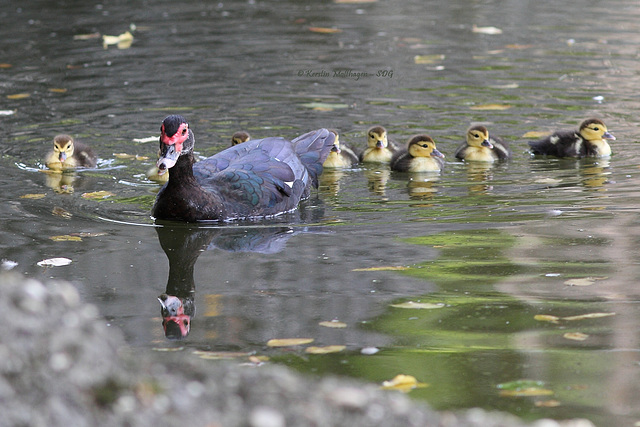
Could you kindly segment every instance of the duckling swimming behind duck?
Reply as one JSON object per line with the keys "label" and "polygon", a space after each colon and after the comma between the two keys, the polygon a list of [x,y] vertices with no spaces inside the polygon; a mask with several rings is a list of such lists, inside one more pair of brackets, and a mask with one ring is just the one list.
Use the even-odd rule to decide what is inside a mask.
{"label": "duckling swimming behind duck", "polygon": [[326,168],[348,168],[358,164],[358,157],[350,148],[340,144],[338,131],[330,130],[335,136],[334,144],[326,160],[322,166]]}
{"label": "duckling swimming behind duck", "polygon": [[510,158],[511,154],[510,150],[507,144],[498,137],[490,137],[488,129],[484,126],[473,126],[467,130],[466,137],[466,142],[462,143],[455,152],[455,157],[461,160],[472,161],[493,162]]}
{"label": "duckling swimming behind duck", "polygon": [[389,163],[393,155],[398,149],[397,147],[393,142],[388,140],[387,131],[383,126],[374,126],[367,131],[367,139],[368,147],[360,154],[359,159],[361,162],[380,163]]}
{"label": "duckling swimming behind duck", "polygon": [[400,172],[434,172],[441,171],[444,165],[444,156],[441,152],[437,150],[434,140],[428,135],[421,134],[411,138],[408,143],[407,149],[401,150],[395,153],[391,161],[391,169]]}
{"label": "duckling swimming behind duck", "polygon": [[537,141],[529,141],[532,153],[538,155],[546,155],[558,157],[572,157],[576,158],[589,157],[607,157],[611,155],[611,149],[606,140],[613,140],[617,139],[609,132],[603,121],[595,118],[591,118],[582,122],[578,131],[557,131],[545,138]]}
{"label": "duckling swimming behind duck", "polygon": [[53,150],[48,153],[44,162],[48,168],[55,171],[61,171],[78,167],[95,167],[97,163],[97,158],[90,147],[75,140],[72,136],[63,134],[55,136],[53,143]]}
{"label": "duckling swimming behind duck", "polygon": [[231,146],[234,146],[247,141],[251,139],[250,135],[248,132],[244,131],[237,131],[232,135],[231,142]]}

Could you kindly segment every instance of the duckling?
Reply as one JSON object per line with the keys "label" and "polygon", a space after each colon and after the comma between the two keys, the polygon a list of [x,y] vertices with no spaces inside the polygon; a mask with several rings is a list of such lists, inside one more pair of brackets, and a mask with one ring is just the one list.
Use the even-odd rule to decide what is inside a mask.
{"label": "duckling", "polygon": [[489,162],[493,162],[510,158],[511,154],[510,150],[507,144],[498,137],[490,137],[488,129],[484,126],[471,126],[467,131],[466,136],[466,141],[459,146],[455,153],[455,157],[461,160],[470,161]]}
{"label": "duckling", "polygon": [[231,146],[235,146],[236,145],[247,141],[251,139],[250,135],[248,132],[242,131],[238,131],[233,134],[231,140]]}
{"label": "duckling", "polygon": [[90,147],[77,141],[70,135],[63,134],[55,136],[53,143],[53,150],[48,153],[44,162],[48,168],[55,171],[61,171],[78,167],[95,167],[97,163],[97,158]]}
{"label": "duckling", "polygon": [[338,132],[334,130],[330,130],[335,136],[334,144],[326,160],[322,166],[326,168],[348,168],[357,164],[359,160],[357,155],[348,147],[341,144],[339,140],[339,136]]}
{"label": "duckling", "polygon": [[558,157],[572,157],[577,158],[588,157],[607,157],[611,155],[611,148],[606,140],[613,140],[617,139],[609,132],[603,121],[595,118],[590,118],[582,122],[578,131],[557,131],[545,138],[537,141],[529,141],[532,153],[538,155],[548,155]]}
{"label": "duckling", "polygon": [[[145,175],[149,180],[154,181],[160,184],[163,184],[167,182],[169,178],[169,171],[161,174],[157,166],[155,164],[148,169]],[[160,148],[156,156],[160,159],[161,153]]]}
{"label": "duckling", "polygon": [[434,140],[428,135],[421,134],[411,138],[408,143],[407,149],[396,152],[391,161],[391,169],[400,172],[430,172],[443,170],[444,162],[444,156],[441,152],[437,150]]}
{"label": "duckling", "polygon": [[387,130],[381,126],[374,126],[368,130],[367,134],[368,148],[366,149],[360,154],[359,159],[361,162],[380,163],[389,163],[393,155],[398,149],[396,145],[391,141],[388,141],[387,134]]}
{"label": "duckling", "polygon": [[[161,174],[160,175],[158,167],[154,165],[147,171],[146,176],[149,180],[155,181],[161,184],[163,184],[167,182],[169,178],[169,173],[168,169],[165,173]],[[251,138],[249,133],[244,131],[237,131],[232,135],[231,140],[231,145],[229,146],[234,146],[250,140]],[[158,158],[160,158],[161,153],[158,149]]]}

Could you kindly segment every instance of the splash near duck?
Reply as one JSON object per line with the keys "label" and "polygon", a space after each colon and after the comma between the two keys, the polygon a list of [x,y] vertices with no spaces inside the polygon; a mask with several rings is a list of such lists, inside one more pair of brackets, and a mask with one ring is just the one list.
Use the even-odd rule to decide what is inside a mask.
{"label": "splash near duck", "polygon": [[325,129],[309,132],[290,141],[279,137],[274,137],[248,141],[228,148],[208,158],[195,163],[193,152],[195,137],[186,119],[178,114],[166,117],[161,125],[160,154],[157,166],[161,173],[170,169],[169,180],[159,191],[152,212],[153,217],[162,220],[173,220],[191,222],[208,220],[217,221],[271,217],[296,209],[300,201],[309,196],[312,187],[318,187],[318,177],[323,171],[322,165],[334,144],[334,134]]}

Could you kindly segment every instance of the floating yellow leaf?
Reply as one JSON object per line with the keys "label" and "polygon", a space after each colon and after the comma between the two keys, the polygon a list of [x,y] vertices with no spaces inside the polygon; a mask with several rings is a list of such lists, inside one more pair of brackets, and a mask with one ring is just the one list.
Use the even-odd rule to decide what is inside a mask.
{"label": "floating yellow leaf", "polygon": [[550,408],[553,407],[557,407],[561,405],[559,401],[551,399],[551,400],[540,401],[536,401],[535,404],[536,407],[546,407]]}
{"label": "floating yellow leaf", "polygon": [[67,89],[65,88],[51,88],[50,87],[49,92],[58,93],[66,93],[67,91]]}
{"label": "floating yellow leaf", "polygon": [[72,236],[87,237],[97,237],[107,235],[109,234],[105,232],[81,232],[79,233],[71,233]]}
{"label": "floating yellow leaf", "polygon": [[152,348],[153,351],[164,352],[175,352],[184,350],[185,347],[183,346],[181,347],[156,347]]}
{"label": "floating yellow leaf", "polygon": [[570,279],[564,282],[565,285],[572,286],[590,286],[598,280],[603,280],[608,278],[606,277],[588,277],[586,278],[578,278]]}
{"label": "floating yellow leaf", "polygon": [[526,138],[536,139],[539,138],[543,138],[551,134],[547,131],[528,131],[521,137]]}
{"label": "floating yellow leaf", "polygon": [[526,49],[531,48],[535,45],[529,45],[513,44],[509,44],[505,46],[505,48],[510,49],[515,49],[517,50],[522,49]]}
{"label": "floating yellow leaf", "polygon": [[536,183],[542,184],[553,185],[561,183],[562,181],[561,179],[549,178],[540,178],[534,181]]}
{"label": "floating yellow leaf", "polygon": [[571,333],[569,331],[562,336],[566,339],[578,341],[585,341],[589,336],[590,335],[578,332]]}
{"label": "floating yellow leaf", "polygon": [[409,301],[397,304],[391,304],[391,307],[399,308],[412,309],[435,309],[444,307],[446,305],[443,303],[424,303]]}
{"label": "floating yellow leaf", "polygon": [[71,218],[73,215],[69,212],[62,208],[58,207],[54,207],[52,211],[52,214],[55,216],[61,217],[67,219]]}
{"label": "floating yellow leaf", "polygon": [[38,266],[45,267],[51,267],[64,266],[68,265],[72,263],[72,260],[67,258],[61,257],[55,257],[57,258],[52,258],[43,260],[37,263]]}
{"label": "floating yellow leaf", "polygon": [[342,351],[347,347],[343,345],[330,345],[328,346],[312,346],[305,349],[305,352],[311,354],[326,354],[340,352]]}
{"label": "floating yellow leaf", "polygon": [[535,315],[534,318],[534,320],[540,321],[544,321],[554,323],[559,323],[560,318],[556,316],[550,315]]}
{"label": "floating yellow leaf", "polygon": [[56,236],[51,236],[50,239],[54,241],[60,242],[61,241],[82,241],[82,238],[78,236],[66,235],[60,235]]}
{"label": "floating yellow leaf", "polygon": [[8,99],[15,100],[27,98],[31,96],[30,94],[26,93],[19,93],[17,94],[6,95]]}
{"label": "floating yellow leaf", "polygon": [[197,350],[193,352],[193,354],[203,359],[210,360],[221,360],[241,358],[250,356],[250,353],[242,352],[235,352],[213,351],[203,351]]}
{"label": "floating yellow leaf", "polygon": [[45,195],[47,194],[39,193],[31,193],[27,194],[20,196],[20,198],[25,199],[41,199],[47,196]]}
{"label": "floating yellow leaf", "polygon": [[11,68],[12,66],[12,64],[6,63],[0,63],[0,69],[4,69]]}
{"label": "floating yellow leaf", "polygon": [[330,34],[335,33],[339,33],[343,31],[341,30],[336,28],[316,27],[309,27],[309,30],[316,33]]}
{"label": "floating yellow leaf", "polygon": [[93,200],[101,200],[107,198],[114,195],[115,194],[108,191],[103,191],[105,190],[102,191],[98,191],[94,192],[84,193],[82,195],[83,198]]}
{"label": "floating yellow leaf", "polygon": [[475,110],[506,110],[511,108],[513,106],[506,104],[485,104],[481,105],[471,106],[470,109]]}
{"label": "floating yellow leaf", "polygon": [[381,266],[381,267],[359,268],[351,270],[354,271],[399,271],[408,270],[409,268],[410,267],[400,266]]}
{"label": "floating yellow leaf", "polygon": [[428,387],[428,384],[423,383],[419,383],[415,377],[410,375],[400,374],[391,380],[385,381],[382,384],[381,388],[384,389],[397,390],[405,392],[408,392],[416,388]]}
{"label": "floating yellow leaf", "polygon": [[477,33],[492,35],[502,34],[502,30],[496,27],[490,26],[483,27],[479,27],[474,24],[472,27],[472,32]]}
{"label": "floating yellow leaf", "polygon": [[139,143],[156,142],[157,142],[159,138],[158,136],[149,136],[151,137],[139,138],[135,138],[134,137],[133,142]]}
{"label": "floating yellow leaf", "polygon": [[128,31],[124,33],[117,36],[104,35],[102,36],[103,40],[103,48],[106,49],[110,45],[116,45],[120,49],[125,49],[130,47],[133,41],[133,35]]}
{"label": "floating yellow leaf", "polygon": [[440,62],[445,59],[445,55],[441,54],[433,54],[429,55],[418,55],[414,56],[414,63],[417,64],[432,64]]}
{"label": "floating yellow leaf", "polygon": [[84,34],[74,35],[73,38],[75,40],[86,40],[95,39],[100,37],[100,33],[99,33],[95,32],[97,33]]}
{"label": "floating yellow leaf", "polygon": [[113,153],[114,157],[121,159],[133,159],[141,161],[145,161],[149,159],[149,157],[147,156],[141,156],[136,154],[120,153]]}
{"label": "floating yellow leaf", "polygon": [[555,393],[551,390],[534,387],[519,389],[511,390],[501,390],[499,394],[503,397],[519,397],[542,396],[551,395]]}
{"label": "floating yellow leaf", "polygon": [[613,316],[617,313],[613,313],[593,312],[595,313],[590,313],[581,315],[565,317],[561,318],[564,320],[572,321],[577,320],[592,319],[606,317]]}
{"label": "floating yellow leaf", "polygon": [[284,347],[301,345],[308,344],[315,340],[312,338],[291,338],[287,339],[272,339],[267,342],[267,346],[272,347]]}
{"label": "floating yellow leaf", "polygon": [[319,325],[322,326],[332,328],[346,328],[348,324],[335,320],[331,320],[333,321],[325,321],[319,322]]}

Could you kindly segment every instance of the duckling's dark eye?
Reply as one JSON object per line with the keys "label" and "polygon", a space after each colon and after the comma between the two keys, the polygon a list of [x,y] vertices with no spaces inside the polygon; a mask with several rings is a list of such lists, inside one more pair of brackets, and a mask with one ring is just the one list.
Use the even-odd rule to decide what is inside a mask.
{"label": "duckling's dark eye", "polygon": [[428,148],[428,144],[422,144],[421,146],[424,148]]}
{"label": "duckling's dark eye", "polygon": [[594,131],[598,131],[599,129],[597,126],[593,128]]}
{"label": "duckling's dark eye", "polygon": [[476,138],[479,138],[481,136],[478,134],[474,134],[475,139]]}

